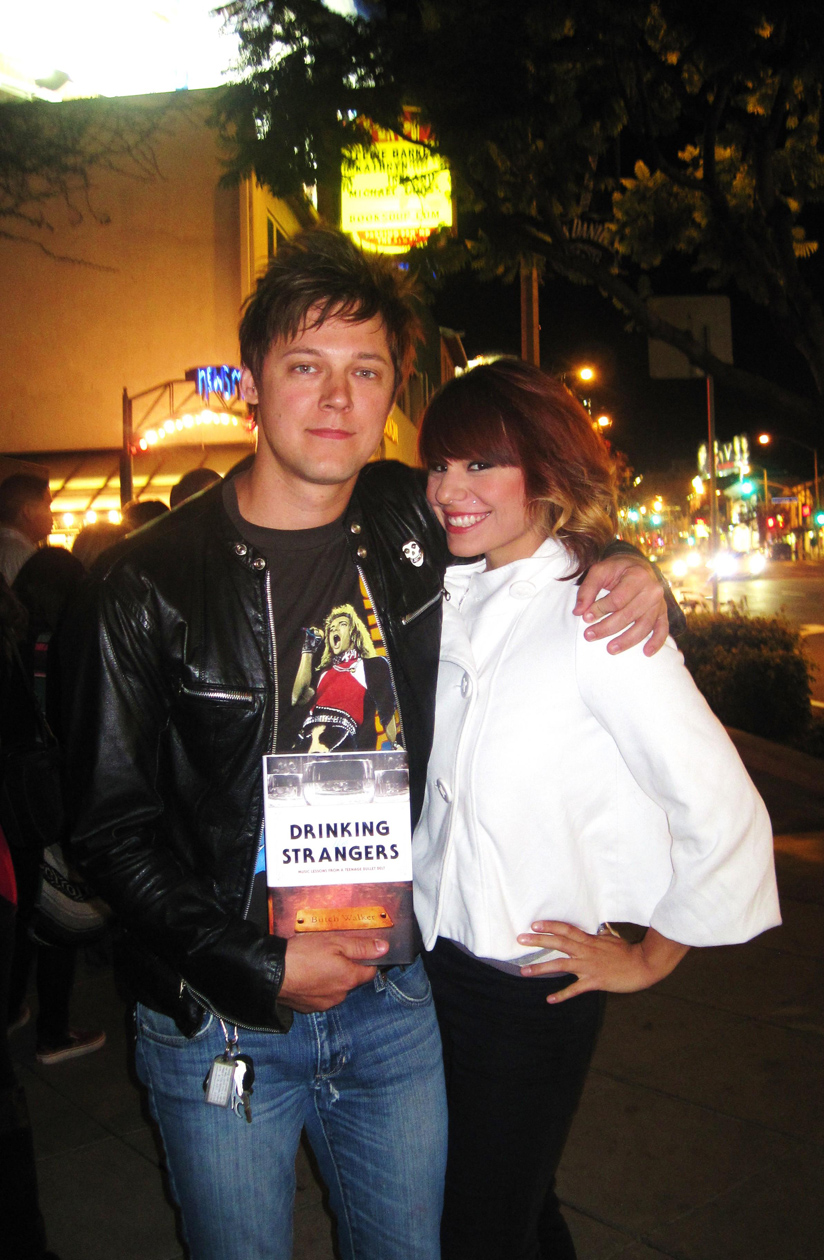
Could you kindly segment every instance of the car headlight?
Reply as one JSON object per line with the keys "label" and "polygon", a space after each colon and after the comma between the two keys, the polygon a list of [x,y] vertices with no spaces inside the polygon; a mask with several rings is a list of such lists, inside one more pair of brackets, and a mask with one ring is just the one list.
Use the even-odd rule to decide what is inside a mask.
{"label": "car headlight", "polygon": [[738,571],[738,560],[736,556],[728,552],[719,552],[709,563],[710,570],[715,573],[718,578],[726,578],[734,576]]}
{"label": "car headlight", "polygon": [[756,576],[762,573],[766,566],[766,558],[762,553],[754,552],[747,557],[747,567],[748,571],[751,575]]}

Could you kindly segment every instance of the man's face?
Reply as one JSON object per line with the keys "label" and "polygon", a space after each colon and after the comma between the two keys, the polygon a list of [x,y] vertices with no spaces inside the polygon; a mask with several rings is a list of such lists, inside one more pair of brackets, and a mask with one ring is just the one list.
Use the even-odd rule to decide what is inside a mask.
{"label": "man's face", "polygon": [[53,520],[51,508],[51,495],[47,484],[42,496],[27,503],[22,510],[18,524],[20,531],[34,543],[38,543],[47,538],[53,529]]}
{"label": "man's face", "polygon": [[348,651],[351,645],[351,625],[347,616],[339,615],[330,621],[328,629],[328,640],[331,651],[336,656]]}
{"label": "man's face", "polygon": [[290,342],[276,341],[268,352],[257,382],[245,367],[241,381],[246,400],[258,403],[259,444],[256,459],[282,480],[315,485],[343,485],[353,480],[378,447],[394,397],[394,371],[383,321],[378,316],[366,322],[352,322],[334,315],[317,327],[306,329]]}

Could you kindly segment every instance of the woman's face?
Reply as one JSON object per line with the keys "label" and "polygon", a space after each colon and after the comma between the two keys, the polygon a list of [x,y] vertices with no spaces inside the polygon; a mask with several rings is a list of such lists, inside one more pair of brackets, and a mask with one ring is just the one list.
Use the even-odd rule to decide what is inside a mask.
{"label": "woman's face", "polygon": [[488,568],[493,569],[533,554],[546,535],[530,520],[527,508],[523,472],[519,467],[494,465],[478,460],[448,460],[429,468],[427,498],[447,535],[449,549],[454,556],[468,557],[485,554]]}

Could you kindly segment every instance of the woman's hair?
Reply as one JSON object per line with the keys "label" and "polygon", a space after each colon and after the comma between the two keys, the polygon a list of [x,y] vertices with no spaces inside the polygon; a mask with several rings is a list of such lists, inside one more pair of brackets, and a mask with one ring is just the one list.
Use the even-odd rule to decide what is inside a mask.
{"label": "woman's hair", "polygon": [[616,536],[616,485],[614,467],[607,444],[593,429],[590,417],[565,386],[538,368],[518,360],[502,359],[476,367],[450,381],[431,399],[422,419],[419,435],[419,455],[425,468],[450,460],[482,460],[496,465],[520,467],[524,475],[526,499],[532,520],[548,536],[558,539],[577,561],[576,577],[598,558],[604,546]]}
{"label": "woman's hair", "polygon": [[38,634],[54,631],[73,596],[85,577],[85,570],[81,562],[67,549],[60,547],[43,547],[30,556],[18,572],[13,585],[13,591],[28,612],[30,634]]}

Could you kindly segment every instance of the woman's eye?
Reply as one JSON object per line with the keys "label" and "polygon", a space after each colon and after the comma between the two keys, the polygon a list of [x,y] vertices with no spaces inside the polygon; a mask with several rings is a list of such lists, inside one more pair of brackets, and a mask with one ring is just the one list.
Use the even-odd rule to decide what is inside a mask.
{"label": "woman's eye", "polygon": [[479,471],[487,470],[493,467],[492,463],[478,460],[469,462],[468,467],[469,469]]}
{"label": "woman's eye", "polygon": [[443,474],[446,470],[446,466],[443,464],[430,464],[428,470],[429,474]]}

